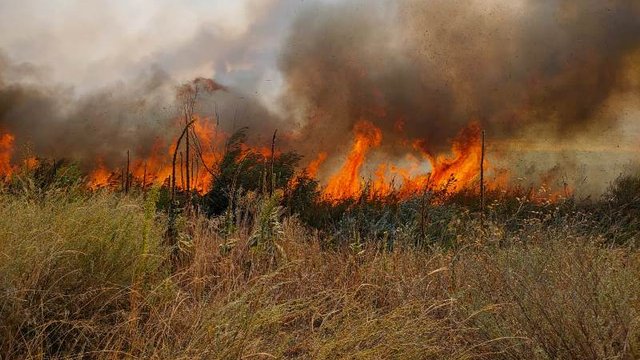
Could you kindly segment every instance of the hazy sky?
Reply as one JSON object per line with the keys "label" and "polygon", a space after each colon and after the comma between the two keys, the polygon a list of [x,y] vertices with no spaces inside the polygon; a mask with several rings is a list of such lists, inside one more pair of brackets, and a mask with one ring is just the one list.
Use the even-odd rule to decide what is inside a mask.
{"label": "hazy sky", "polygon": [[[1,0],[0,5],[0,55],[4,54],[13,63],[30,63],[38,69],[39,81],[72,86],[78,94],[131,79],[159,68],[180,83],[198,76],[210,77],[242,91],[254,93],[268,104],[277,97],[282,83],[277,65],[282,40],[287,36],[290,24],[304,8],[326,3],[349,2],[346,0],[94,0]],[[479,2],[488,9],[496,2],[515,7],[521,0],[471,0]],[[367,5],[377,3],[393,4],[387,0],[371,0],[362,2]]]}
{"label": "hazy sky", "polygon": [[[221,81],[249,89],[276,88],[278,80],[275,65],[277,49],[289,23],[302,6],[307,6],[312,0],[117,0],[5,0],[0,2],[0,50],[14,63],[28,62],[39,68],[44,80],[73,86],[79,92],[130,79],[155,67],[160,68],[179,81],[199,76],[214,77]],[[257,82],[267,83],[255,87]]]}

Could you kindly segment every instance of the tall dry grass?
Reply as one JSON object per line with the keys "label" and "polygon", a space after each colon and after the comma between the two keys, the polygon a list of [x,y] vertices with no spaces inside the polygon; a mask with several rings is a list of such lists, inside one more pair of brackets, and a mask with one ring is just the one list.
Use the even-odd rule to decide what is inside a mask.
{"label": "tall dry grass", "polygon": [[79,194],[63,192],[40,197],[0,194],[0,358],[56,358],[269,359],[273,358],[444,359],[480,359],[640,358],[640,256],[634,248],[606,246],[596,235],[577,235],[569,223],[552,227],[533,224],[505,240],[499,224],[492,224],[492,232],[481,238],[476,222],[453,224],[461,229],[455,247],[420,249],[399,242],[391,249],[360,240],[351,245],[327,246],[327,237],[304,227],[295,218],[284,218],[272,201],[254,202],[255,218],[241,226],[230,226],[226,218],[210,219],[198,216],[180,217],[176,222],[180,255],[176,264],[165,241],[166,220],[155,212],[154,195],[122,197],[111,193]]}

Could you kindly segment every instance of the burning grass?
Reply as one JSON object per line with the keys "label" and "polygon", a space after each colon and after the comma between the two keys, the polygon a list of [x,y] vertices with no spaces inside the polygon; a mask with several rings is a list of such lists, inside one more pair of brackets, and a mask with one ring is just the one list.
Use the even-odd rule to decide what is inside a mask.
{"label": "burning grass", "polygon": [[[237,198],[232,208],[220,216],[205,217],[192,210],[178,213],[172,222],[161,207],[165,194],[159,189],[126,195],[105,191],[89,192],[80,184],[38,188],[26,178],[20,190],[6,189],[0,193],[0,287],[0,353],[3,358],[52,358],[75,357],[112,358],[395,358],[470,359],[635,358],[640,356],[640,300],[640,256],[634,245],[638,232],[620,216],[608,223],[596,223],[584,206],[566,203],[504,202],[490,206],[483,231],[477,217],[465,208],[463,200],[428,206],[427,237],[417,244],[421,224],[419,211],[409,222],[410,204],[367,201],[351,206],[331,228],[316,230],[301,222],[301,217],[287,215],[283,192],[277,191],[272,199],[251,191]],[[638,203],[637,186],[625,180],[598,207],[628,212]],[[167,236],[167,226],[174,226],[176,244]],[[384,223],[391,213],[403,221]]]}
{"label": "burning grass", "polygon": [[[221,130],[216,119],[191,113],[175,122],[179,126],[184,126],[183,133],[173,143],[157,139],[148,154],[130,158],[130,151],[125,151],[121,164],[107,163],[100,157],[89,161],[83,160],[79,164],[86,176],[86,186],[93,190],[104,188],[113,189],[128,189],[134,186],[143,188],[168,185],[179,190],[204,195],[215,189],[215,183],[230,160],[242,169],[246,159],[259,159],[266,172],[271,158],[298,157],[296,161],[289,164],[294,172],[268,174],[286,180],[292,185],[296,184],[294,173],[314,178],[321,177],[328,178],[321,191],[324,199],[337,202],[358,198],[364,192],[371,190],[378,195],[392,195],[408,199],[426,188],[435,189],[447,188],[450,194],[477,185],[482,148],[480,125],[471,121],[451,142],[451,154],[437,154],[427,151],[428,144],[406,137],[399,143],[395,144],[405,155],[402,165],[398,164],[398,159],[375,160],[375,151],[380,149],[385,138],[382,130],[369,121],[362,120],[354,126],[351,148],[341,165],[336,170],[327,165],[328,153],[321,151],[304,166],[300,166],[300,156],[294,151],[285,152],[267,147],[249,143],[247,134],[248,128],[243,128],[230,135]],[[15,153],[15,138],[12,134],[0,132],[0,180],[9,179],[23,167],[38,168],[38,159],[29,154],[26,161],[19,161]],[[508,184],[510,175],[505,173],[501,182]],[[265,172],[258,182],[268,183]],[[372,173],[364,168],[376,167]],[[191,141],[191,145],[186,145],[187,140]],[[235,156],[231,159],[227,158],[231,154]],[[285,134],[289,138],[295,135]]]}

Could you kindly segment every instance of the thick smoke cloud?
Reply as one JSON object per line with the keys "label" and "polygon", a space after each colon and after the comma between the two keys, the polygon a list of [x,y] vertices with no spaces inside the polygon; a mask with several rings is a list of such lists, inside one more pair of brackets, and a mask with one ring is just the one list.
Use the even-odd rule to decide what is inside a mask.
{"label": "thick smoke cloud", "polygon": [[[0,28],[21,29],[0,34],[0,63],[0,132],[11,132],[15,137],[14,161],[29,153],[43,158],[68,159],[79,162],[87,168],[95,167],[97,159],[112,168],[120,167],[130,149],[134,158],[147,157],[159,143],[170,144],[180,132],[177,122],[180,112],[176,97],[176,88],[197,76],[212,77],[225,84],[225,90],[201,95],[196,109],[199,114],[210,117],[219,116],[219,124],[228,132],[249,125],[255,133],[272,133],[276,119],[260,100],[262,90],[274,92],[261,83],[277,57],[277,35],[285,24],[281,19],[293,9],[287,6],[294,1],[245,0],[232,4],[222,2],[210,4],[175,4],[171,2],[142,0],[126,5],[101,0],[88,5],[75,1],[54,5],[35,0],[29,0],[22,4],[7,2],[1,5],[3,23]],[[38,20],[52,5],[57,15]],[[22,22],[16,22],[9,14],[22,17]]]}
{"label": "thick smoke cloud", "polygon": [[269,38],[274,32],[258,33],[257,29],[264,23],[272,23],[287,17],[281,15],[279,4],[292,0],[187,0],[183,1],[165,0],[138,0],[122,1],[100,0],[9,0],[0,2],[0,46],[16,63],[29,62],[46,69],[52,82],[72,85],[79,92],[98,89],[119,81],[131,81],[152,66],[158,66],[179,81],[187,81],[199,76],[207,77],[228,75],[247,65],[257,65],[250,59],[272,49],[278,43],[270,42],[253,43],[246,38]]}
{"label": "thick smoke cloud", "polygon": [[507,138],[525,131],[532,126],[543,124],[548,134],[566,140],[587,127],[612,126],[616,118],[604,115],[604,107],[612,97],[637,89],[624,88],[628,59],[640,50],[640,7],[635,0],[600,1],[596,0],[523,0],[510,2],[457,0],[405,0],[397,2],[356,1],[310,9],[296,20],[280,64],[286,80],[288,109],[295,118],[301,113],[310,118],[301,134],[302,144],[322,143],[325,148],[341,148],[340,144],[347,143],[354,123],[364,118],[382,128],[386,137],[385,146],[392,150],[400,138],[422,139],[427,150],[434,153],[446,150],[449,140],[472,120],[479,121],[494,139]]}
{"label": "thick smoke cloud", "polygon": [[[86,8],[73,1],[67,10],[77,7],[102,29],[117,29],[107,35],[80,22],[45,20],[46,32],[35,20],[26,25],[5,20],[0,29],[24,27],[23,31],[0,34],[0,44],[9,55],[0,57],[0,131],[11,131],[16,137],[17,157],[27,149],[42,157],[74,159],[90,166],[99,158],[108,165],[121,166],[127,149],[136,157],[149,155],[158,139],[169,143],[179,131],[175,121],[179,113],[175,95],[176,86],[197,76],[212,77],[227,89],[202,97],[197,110],[208,117],[217,113],[226,132],[250,125],[253,140],[267,142],[278,127],[280,147],[300,151],[310,162],[321,151],[342,156],[351,144],[353,126],[360,120],[369,120],[384,131],[381,150],[388,156],[399,158],[407,152],[407,140],[420,140],[424,149],[435,155],[450,150],[450,140],[472,121],[478,121],[494,144],[506,145],[491,154],[508,153],[525,139],[548,138],[551,147],[580,137],[580,147],[588,147],[591,135],[605,129],[617,129],[620,109],[632,105],[640,108],[640,3],[634,0],[313,0],[244,0],[242,19],[234,26],[219,24],[225,16],[211,16],[172,2],[140,0],[134,5],[145,10],[139,24],[133,20],[129,7],[102,1]],[[2,13],[33,20],[42,9],[37,0],[29,0],[25,8],[6,2],[0,6]],[[577,167],[578,160],[563,150],[561,162]],[[329,156],[330,162],[340,161],[341,156]],[[535,172],[542,173],[545,166],[538,164]]]}
{"label": "thick smoke cloud", "polygon": [[[180,83],[161,70],[156,68],[140,75],[134,80],[78,95],[72,89],[57,85],[34,82],[11,82],[4,79],[16,77],[37,79],[38,69],[30,64],[12,64],[5,58],[0,57],[0,133],[9,132],[16,138],[14,158],[18,159],[30,156],[52,159],[62,159],[73,160],[90,170],[99,162],[111,168],[119,168],[126,159],[126,152],[130,151],[134,158],[147,158],[161,146],[162,151],[166,150],[180,132],[181,103],[176,95]],[[254,98],[237,92],[232,88],[220,86],[210,93],[202,92],[195,110],[199,114],[213,119],[217,116],[223,131],[231,132],[241,127],[250,126],[254,129],[265,130],[265,125],[275,123],[274,117]]]}
{"label": "thick smoke cloud", "polygon": [[[77,160],[81,163],[94,163],[99,159],[108,164],[113,164],[123,158],[123,154],[129,149],[139,154],[149,153],[155,140],[164,139],[171,117],[165,100],[173,98],[172,89],[166,85],[167,75],[158,71],[144,76],[134,83],[96,91],[79,97],[75,96],[71,89],[53,85],[14,83],[0,83],[0,130],[12,133],[16,139],[16,157],[21,157],[28,154],[48,158]],[[5,62],[4,73],[11,73],[15,67]]]}

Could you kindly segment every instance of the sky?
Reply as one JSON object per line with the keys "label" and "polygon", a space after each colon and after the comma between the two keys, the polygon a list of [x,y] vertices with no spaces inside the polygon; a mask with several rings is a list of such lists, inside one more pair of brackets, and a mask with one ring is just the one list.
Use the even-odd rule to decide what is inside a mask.
{"label": "sky", "polygon": [[28,0],[20,1],[0,0],[0,51],[14,63],[29,63],[38,69],[39,78],[34,80],[55,83],[73,87],[74,91],[81,93],[122,81],[127,81],[153,69],[162,69],[177,81],[185,81],[198,76],[213,77],[230,85],[248,89],[264,89],[265,96],[276,91],[278,81],[276,67],[278,49],[286,33],[287,25],[301,7],[308,5],[309,0],[119,0]]}

